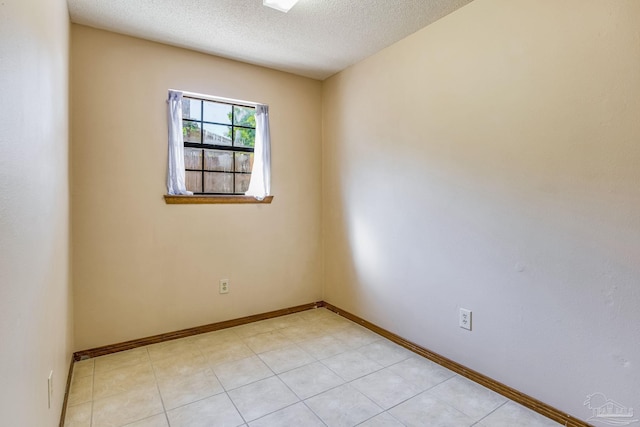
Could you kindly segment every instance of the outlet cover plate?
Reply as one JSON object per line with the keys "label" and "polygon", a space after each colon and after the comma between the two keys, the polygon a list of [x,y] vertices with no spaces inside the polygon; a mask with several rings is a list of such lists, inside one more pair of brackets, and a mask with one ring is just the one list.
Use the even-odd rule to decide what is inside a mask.
{"label": "outlet cover plate", "polygon": [[219,293],[221,294],[225,294],[229,292],[229,279],[221,279],[219,283]]}
{"label": "outlet cover plate", "polygon": [[459,308],[459,326],[464,329],[466,329],[470,331],[472,330],[472,311],[468,309],[463,308]]}

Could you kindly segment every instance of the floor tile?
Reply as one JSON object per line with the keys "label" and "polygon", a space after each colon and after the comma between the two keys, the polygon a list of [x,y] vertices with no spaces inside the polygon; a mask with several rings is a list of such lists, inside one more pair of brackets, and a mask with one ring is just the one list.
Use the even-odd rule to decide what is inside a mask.
{"label": "floor tile", "polygon": [[379,340],[359,348],[358,351],[383,366],[389,366],[407,359],[415,355],[408,350],[387,340]]}
{"label": "floor tile", "polygon": [[352,348],[358,348],[371,343],[378,340],[382,338],[382,337],[360,326],[354,325],[343,329],[333,335],[344,342]]}
{"label": "floor tile", "polygon": [[307,427],[325,427],[325,425],[305,404],[300,402],[249,423],[249,427],[290,427],[294,426]]}
{"label": "floor tile", "polygon": [[73,377],[81,377],[86,376],[93,375],[94,371],[94,367],[95,359],[89,359],[80,361],[74,363],[73,370]]}
{"label": "floor tile", "polygon": [[478,384],[460,376],[456,375],[450,379],[431,389],[427,393],[436,398],[446,403],[467,415],[477,421],[487,415],[506,402],[506,398]]}
{"label": "floor tile", "polygon": [[297,314],[292,314],[290,315],[282,316],[262,321],[267,325],[274,328],[274,330],[281,329],[298,325],[305,325],[307,322]]}
{"label": "floor tile", "polygon": [[388,409],[418,394],[423,391],[416,386],[411,384],[401,377],[388,370],[381,370],[368,375],[352,382],[351,385],[384,409]]}
{"label": "floor tile", "polygon": [[442,427],[470,427],[474,422],[474,420],[461,412],[441,401],[440,401],[424,392],[419,395],[389,410],[389,413],[406,426],[411,427],[435,426]]}
{"label": "floor tile", "polygon": [[294,342],[288,339],[278,331],[271,331],[266,333],[255,335],[244,339],[245,344],[256,353],[261,353],[292,345]]}
{"label": "floor tile", "polygon": [[311,322],[319,320],[325,317],[332,317],[336,314],[325,308],[317,308],[315,309],[307,310],[299,313],[299,316],[304,319]]}
{"label": "floor tile", "polygon": [[93,402],[93,422],[92,427],[105,427],[122,426],[133,422],[138,421],[163,412],[163,408],[159,393],[155,384],[146,388],[141,388],[102,399]]}
{"label": "floor tile", "polygon": [[350,351],[322,360],[322,363],[337,374],[346,381],[351,381],[358,378],[383,368],[382,366],[356,351]]}
{"label": "floor tile", "polygon": [[244,424],[244,421],[227,395],[223,393],[200,401],[196,402],[168,411],[167,414],[171,427],[236,427]]}
{"label": "floor tile", "polygon": [[90,427],[91,423],[92,407],[92,402],[88,402],[74,406],[69,406],[66,411],[64,427]]}
{"label": "floor tile", "polygon": [[243,359],[254,355],[255,353],[244,343],[240,341],[233,341],[229,342],[225,342],[220,344],[202,348],[202,352],[209,364],[214,365]]}
{"label": "floor tile", "polygon": [[358,425],[358,427],[403,427],[405,426],[401,423],[391,415],[389,413],[385,412],[374,417],[368,420],[363,423]]}
{"label": "floor tile", "polygon": [[455,373],[445,368],[419,356],[414,356],[410,358],[389,367],[388,369],[400,376],[404,378],[411,383],[425,390],[437,385],[456,375]]}
{"label": "floor tile", "polygon": [[293,345],[291,346],[285,347],[259,354],[259,357],[277,374],[285,372],[298,367],[303,366],[316,361],[316,359],[297,346]]}
{"label": "floor tile", "polygon": [[147,346],[150,360],[154,362],[161,360],[178,356],[184,357],[190,355],[201,355],[200,351],[196,344],[189,340],[179,339],[178,340],[174,340]]}
{"label": "floor tile", "polygon": [[82,377],[74,377],[72,380],[68,397],[68,405],[71,406],[77,405],[81,403],[88,402],[92,400],[93,385],[93,376],[86,376]]}
{"label": "floor tile", "polygon": [[322,421],[329,427],[352,427],[382,412],[381,408],[364,395],[348,384],[345,384],[316,396],[306,400],[305,402]]}
{"label": "floor tile", "polygon": [[323,359],[343,353],[352,349],[351,347],[332,335],[328,335],[323,337],[307,340],[299,343],[298,345],[317,359]]}
{"label": "floor tile", "polygon": [[179,355],[153,362],[153,370],[158,378],[164,377],[181,376],[186,376],[198,373],[209,368],[210,366],[207,360],[203,355],[189,353],[183,356]]}
{"label": "floor tile", "polygon": [[478,425],[480,427],[557,427],[561,425],[549,419],[514,402],[508,402],[482,420]]}
{"label": "floor tile", "polygon": [[163,413],[152,417],[148,418],[132,423],[123,427],[169,427],[166,415]]}
{"label": "floor tile", "polygon": [[236,389],[229,392],[229,396],[243,417],[247,421],[251,421],[298,402],[299,398],[277,377],[271,377]]}
{"label": "floor tile", "polygon": [[141,364],[133,365],[107,371],[99,371],[94,375],[93,394],[93,399],[98,400],[113,395],[122,393],[142,387],[146,387],[151,384],[155,384],[155,376],[151,365],[146,362]]}
{"label": "floor tile", "polygon": [[168,427],[229,426],[233,427],[298,426],[306,427],[329,426],[397,427],[401,426],[484,427],[548,427],[560,425],[538,414],[411,352],[324,308],[320,308],[231,328],[76,362],[73,369],[64,425],[68,427]]}
{"label": "floor tile", "polygon": [[295,343],[299,343],[305,341],[315,338],[319,338],[327,334],[323,330],[312,323],[306,323],[308,324],[296,325],[277,330],[287,339]]}
{"label": "floor tile", "polygon": [[131,366],[141,364],[149,363],[150,361],[146,347],[139,348],[116,353],[96,358],[95,359],[95,365],[94,372],[97,373]]}
{"label": "floor tile", "polygon": [[223,329],[215,331],[201,334],[194,335],[186,339],[195,344],[199,347],[203,346],[205,347],[211,345],[219,345],[225,343],[240,341],[241,339],[236,332],[232,329]]}
{"label": "floor tile", "polygon": [[237,334],[241,338],[246,338],[264,333],[269,332],[274,330],[274,326],[260,322],[257,322],[239,326],[229,329]]}
{"label": "floor tile", "polygon": [[302,399],[306,399],[340,385],[344,384],[344,380],[325,366],[318,362],[316,362],[287,372],[280,375],[280,378]]}
{"label": "floor tile", "polygon": [[165,409],[169,410],[225,391],[217,378],[214,374],[212,370],[206,370],[187,376],[177,376],[162,378],[158,378],[158,385],[163,401]]}
{"label": "floor tile", "polygon": [[316,324],[320,329],[324,331],[328,334],[338,332],[353,325],[353,323],[339,316],[326,316],[317,321]]}
{"label": "floor tile", "polygon": [[214,366],[214,371],[220,381],[226,390],[234,389],[248,384],[275,375],[260,358],[254,355],[254,356],[236,361],[224,363]]}

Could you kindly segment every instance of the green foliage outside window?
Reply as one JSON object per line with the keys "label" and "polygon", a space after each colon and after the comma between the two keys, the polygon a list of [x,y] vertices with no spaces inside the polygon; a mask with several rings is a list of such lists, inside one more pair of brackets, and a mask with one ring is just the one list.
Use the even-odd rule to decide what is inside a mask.
{"label": "green foliage outside window", "polygon": [[[235,141],[241,140],[243,143],[236,145],[241,145],[254,148],[255,144],[255,128],[256,124],[255,117],[255,109],[234,107],[234,113],[229,112],[228,117],[230,122],[233,121],[234,125],[250,127],[254,129],[240,128],[236,128],[236,132]],[[229,131],[226,137],[232,138],[231,130]]]}
{"label": "green foliage outside window", "polygon": [[193,122],[186,121],[184,122],[183,123],[183,137],[187,137],[188,134],[195,132],[199,132],[201,130],[200,129],[197,123]]}

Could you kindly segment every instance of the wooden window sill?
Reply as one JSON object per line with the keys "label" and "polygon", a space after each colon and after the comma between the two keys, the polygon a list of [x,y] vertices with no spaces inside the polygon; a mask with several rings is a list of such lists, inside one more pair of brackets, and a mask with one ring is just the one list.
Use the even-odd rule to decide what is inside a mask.
{"label": "wooden window sill", "polygon": [[165,203],[168,204],[269,204],[272,202],[273,196],[267,196],[262,200],[258,200],[254,197],[241,195],[191,195],[193,196],[185,195],[164,195]]}

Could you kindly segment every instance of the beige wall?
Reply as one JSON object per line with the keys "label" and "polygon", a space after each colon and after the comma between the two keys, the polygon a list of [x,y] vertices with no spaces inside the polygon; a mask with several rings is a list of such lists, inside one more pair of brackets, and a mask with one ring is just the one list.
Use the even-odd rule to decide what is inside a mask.
{"label": "beige wall", "polygon": [[[600,392],[628,407],[640,408],[640,325],[638,315],[640,301],[640,3],[635,0],[583,0],[547,1],[477,0],[436,23],[324,82],[323,201],[325,240],[325,300],[583,419],[590,415],[583,403],[588,393]],[[474,332],[464,331],[457,326],[458,307],[473,309]]]}
{"label": "beige wall", "polygon": [[[73,236],[76,350],[80,350],[316,301],[321,297],[322,276],[321,229],[321,83],[314,80],[72,24],[72,108]],[[167,148],[166,99],[169,88],[270,104],[272,145],[272,193],[275,197],[272,205],[166,205],[162,199],[165,193]],[[230,294],[218,294],[218,280],[230,278]]]}
{"label": "beige wall", "polygon": [[[65,0],[3,0],[0,4],[0,151],[0,423],[7,426],[58,426],[72,349],[72,314],[69,264],[68,77],[69,18]],[[52,369],[54,389],[52,407],[48,409],[47,380]]]}

